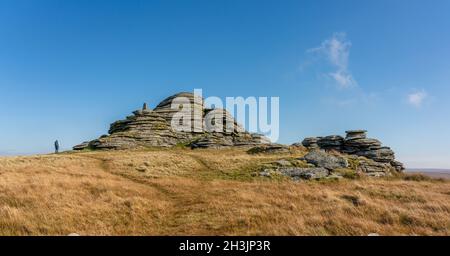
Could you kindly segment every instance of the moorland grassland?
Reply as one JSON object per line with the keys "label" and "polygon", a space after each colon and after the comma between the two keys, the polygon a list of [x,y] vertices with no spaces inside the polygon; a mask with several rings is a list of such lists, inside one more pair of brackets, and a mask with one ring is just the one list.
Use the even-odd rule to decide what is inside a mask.
{"label": "moorland grassland", "polygon": [[0,235],[66,235],[73,232],[82,235],[364,235],[375,233],[382,235],[450,235],[450,182],[417,175],[403,175],[387,178],[365,178],[319,181],[296,182],[285,178],[271,179],[254,175],[259,165],[283,157],[300,157],[305,153],[301,151],[287,154],[249,155],[244,149],[198,150],[177,148],[103,152],[97,151],[0,158]]}

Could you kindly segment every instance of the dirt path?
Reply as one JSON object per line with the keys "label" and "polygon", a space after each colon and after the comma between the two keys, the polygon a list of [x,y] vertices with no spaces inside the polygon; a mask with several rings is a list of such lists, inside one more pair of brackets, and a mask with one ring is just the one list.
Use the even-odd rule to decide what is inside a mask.
{"label": "dirt path", "polygon": [[[206,187],[210,185],[210,182],[206,181],[193,181],[192,177],[184,177],[184,179],[188,179],[193,182],[195,189],[189,189],[189,187],[174,187],[175,182],[168,182],[169,179],[181,179],[180,177],[148,178],[132,175],[125,172],[112,171],[110,160],[100,156],[84,155],[79,158],[87,158],[98,162],[98,166],[101,171],[127,180],[140,185],[143,185],[150,189],[156,190],[160,193],[161,198],[170,203],[171,207],[162,221],[161,225],[167,228],[167,233],[172,235],[180,231],[180,226],[186,226],[187,222],[191,220],[193,215],[201,221],[206,219],[203,212],[199,212],[198,210],[192,211],[192,205],[202,201],[203,195],[197,191],[204,191]],[[202,166],[201,171],[212,171],[204,160],[197,156],[189,155]],[[190,231],[184,230],[185,233]]]}

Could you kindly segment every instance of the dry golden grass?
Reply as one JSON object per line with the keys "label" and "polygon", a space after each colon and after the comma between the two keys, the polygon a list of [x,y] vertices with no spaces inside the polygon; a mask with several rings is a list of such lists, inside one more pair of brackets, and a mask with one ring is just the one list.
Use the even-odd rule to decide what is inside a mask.
{"label": "dry golden grass", "polygon": [[90,152],[23,157],[0,158],[0,235],[66,235],[70,233],[78,233],[82,235],[366,235],[373,232],[385,235],[450,235],[450,182],[414,178],[407,180],[402,178],[345,180],[336,182],[295,182],[287,180],[272,180],[252,176],[256,165],[283,157],[295,157],[304,154],[300,151],[290,155],[249,155],[240,149],[220,150],[204,150],[173,149],[165,150],[102,152]]}

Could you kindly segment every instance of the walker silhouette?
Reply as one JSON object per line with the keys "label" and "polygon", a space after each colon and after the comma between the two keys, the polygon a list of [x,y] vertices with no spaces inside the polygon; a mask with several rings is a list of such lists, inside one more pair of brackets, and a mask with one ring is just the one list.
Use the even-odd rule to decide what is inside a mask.
{"label": "walker silhouette", "polygon": [[57,139],[54,143],[55,150],[55,154],[58,154],[59,152],[59,150],[60,146],[58,141]]}

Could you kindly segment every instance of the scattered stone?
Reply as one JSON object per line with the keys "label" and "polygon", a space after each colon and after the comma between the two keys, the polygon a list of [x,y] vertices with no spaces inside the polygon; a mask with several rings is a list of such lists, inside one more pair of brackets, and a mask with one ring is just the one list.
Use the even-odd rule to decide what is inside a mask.
{"label": "scattered stone", "polygon": [[273,169],[266,169],[262,171],[258,174],[261,175],[259,176],[271,178],[272,177],[276,175],[276,174],[280,174],[280,173]]}
{"label": "scattered stone", "polygon": [[278,166],[285,167],[292,166],[292,163],[286,160],[282,159],[280,160],[279,160],[275,162]]}

